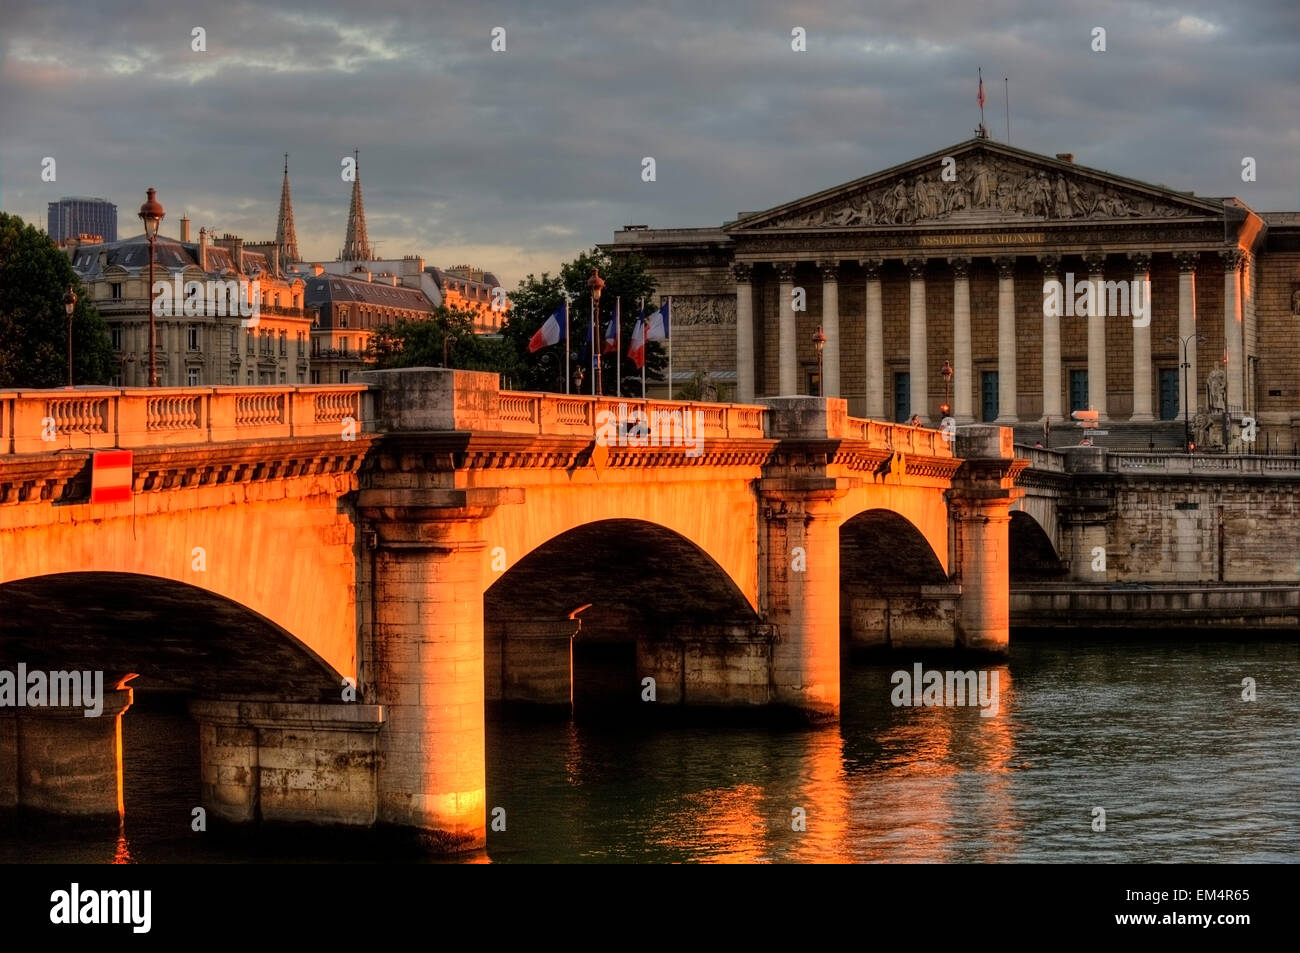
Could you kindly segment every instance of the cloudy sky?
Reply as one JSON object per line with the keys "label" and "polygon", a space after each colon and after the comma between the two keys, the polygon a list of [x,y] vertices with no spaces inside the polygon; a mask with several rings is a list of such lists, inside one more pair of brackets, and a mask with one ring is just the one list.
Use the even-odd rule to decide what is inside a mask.
{"label": "cloudy sky", "polygon": [[[741,211],[766,208],[968,139],[977,122],[976,69],[984,67],[987,125],[996,140],[1006,137],[1002,78],[1010,76],[1012,144],[1044,153],[1074,152],[1079,163],[1205,195],[1237,195],[1258,211],[1300,209],[1300,5],[1295,1],[1165,3],[1019,0],[846,0],[778,3],[758,0],[615,0],[586,5],[560,0],[370,0],[364,3],[193,4],[185,0],[136,0],[119,11],[98,0],[0,0],[0,208],[44,227],[46,203],[65,195],[101,195],[119,204],[120,235],[139,232],[134,213],[151,185],[168,210],[163,232],[176,235],[179,217],[258,241],[274,237],[283,152],[289,152],[299,246],[308,258],[334,258],[343,242],[350,186],[340,178],[341,159],[358,146],[370,235],[382,256],[421,254],[432,264],[472,263],[495,270],[508,288],[529,272],[548,270],[631,222],[659,227],[715,225]],[[1244,156],[1257,159],[1257,182],[1240,180]],[[657,182],[641,181],[644,156],[656,158]],[[56,158],[57,182],[41,181],[41,161]],[[807,31],[806,53],[790,48],[795,26]],[[194,28],[206,30],[206,53],[191,50]],[[1095,27],[1106,29],[1106,52],[1091,50]],[[490,49],[495,27],[505,28],[506,51]]]}

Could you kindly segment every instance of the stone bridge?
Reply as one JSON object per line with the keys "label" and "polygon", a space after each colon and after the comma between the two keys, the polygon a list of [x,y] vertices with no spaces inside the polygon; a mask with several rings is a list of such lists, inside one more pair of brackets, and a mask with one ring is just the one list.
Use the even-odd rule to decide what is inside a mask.
{"label": "stone bridge", "polygon": [[[486,700],[568,704],[587,678],[616,699],[662,706],[773,706],[816,720],[838,715],[841,651],[851,647],[950,647],[999,652],[1008,641],[1009,509],[1021,493],[1009,429],[962,427],[953,446],[937,432],[848,417],[843,399],[770,398],[758,406],[669,403],[499,392],[494,374],[417,369],[366,373],[358,386],[0,392],[0,670],[101,670],[115,690],[100,720],[59,709],[0,709],[0,805],[88,813],[121,808],[120,731],[132,683],[189,691],[199,730],[204,804],[217,818],[392,825],[434,851],[481,847],[485,834],[484,708]],[[116,474],[125,498],[104,497]]]}

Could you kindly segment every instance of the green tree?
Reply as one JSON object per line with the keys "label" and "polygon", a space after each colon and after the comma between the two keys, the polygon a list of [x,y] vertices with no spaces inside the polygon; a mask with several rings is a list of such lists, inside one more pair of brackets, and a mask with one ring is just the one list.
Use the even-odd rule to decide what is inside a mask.
{"label": "green tree", "polygon": [[73,317],[74,380],[77,384],[109,382],[110,344],[106,325],[72,268],[69,258],[43,233],[15,216],[0,213],[0,388],[41,388],[67,385],[67,320],[62,299],[71,285],[78,298]]}
{"label": "green tree", "polygon": [[[626,355],[638,315],[638,302],[643,299],[648,312],[659,305],[653,280],[642,257],[630,255],[614,257],[595,247],[561,266],[559,275],[527,275],[511,298],[511,312],[502,329],[502,337],[509,343],[517,359],[517,388],[528,390],[564,392],[564,343],[529,354],[528,343],[533,335],[558,308],[566,291],[570,298],[570,371],[582,365],[588,376],[583,388],[590,392],[589,359],[583,362],[591,321],[591,299],[587,283],[595,267],[605,282],[600,303],[601,311],[594,337],[598,353],[603,350],[603,330],[613,312],[616,300],[621,299],[622,395],[640,396],[640,371]],[[650,342],[647,351],[647,379],[662,380],[667,361],[664,342]],[[601,356],[605,393],[615,393],[616,357],[613,353]]]}
{"label": "green tree", "polygon": [[423,367],[449,367],[468,370],[492,371],[510,378],[516,372],[514,351],[503,339],[474,334],[473,327],[476,316],[473,312],[444,305],[438,307],[428,319],[400,321],[393,325],[379,328],[370,336],[369,353],[376,359],[378,368]]}

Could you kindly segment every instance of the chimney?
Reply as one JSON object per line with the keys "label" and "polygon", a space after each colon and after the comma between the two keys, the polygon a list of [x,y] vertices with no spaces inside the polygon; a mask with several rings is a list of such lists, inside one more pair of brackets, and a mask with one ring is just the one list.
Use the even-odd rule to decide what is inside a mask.
{"label": "chimney", "polygon": [[1074,162],[1074,153],[1057,153],[1055,157],[1059,160],[1070,163]]}
{"label": "chimney", "polygon": [[198,264],[201,270],[205,272],[209,271],[207,263],[207,256],[209,245],[209,235],[208,231],[205,227],[201,227],[199,234]]}
{"label": "chimney", "polygon": [[183,216],[180,220],[180,241],[183,243],[189,243],[191,240],[191,221],[188,216]]}

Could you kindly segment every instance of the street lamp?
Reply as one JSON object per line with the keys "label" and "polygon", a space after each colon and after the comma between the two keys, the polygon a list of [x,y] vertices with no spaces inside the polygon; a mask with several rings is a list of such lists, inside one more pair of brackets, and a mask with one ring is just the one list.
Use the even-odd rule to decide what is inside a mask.
{"label": "street lamp", "polygon": [[821,326],[819,326],[811,339],[817,353],[818,365],[818,392],[817,396],[824,396],[823,370],[824,350],[825,344],[827,339]]}
{"label": "street lamp", "polygon": [[584,370],[580,364],[573,372],[574,392],[580,394],[582,393],[582,388],[585,377]]}
{"label": "street lamp", "polygon": [[78,298],[74,291],[73,286],[70,285],[63,299],[64,308],[67,318],[68,375],[68,387],[72,388],[74,384],[73,357],[73,315]]}
{"label": "street lamp", "polygon": [[1184,439],[1184,448],[1187,453],[1191,453],[1191,439],[1189,418],[1190,404],[1190,392],[1188,388],[1188,372],[1191,366],[1187,351],[1188,343],[1194,339],[1198,344],[1206,344],[1206,337],[1198,335],[1187,335],[1189,336],[1176,338],[1168,335],[1165,340],[1167,344],[1172,344],[1176,340],[1181,344],[1182,362],[1180,366],[1183,371],[1183,395],[1185,428]]}
{"label": "street lamp", "polygon": [[591,338],[591,346],[595,363],[595,372],[593,394],[603,397],[603,383],[602,378],[603,362],[599,347],[603,342],[598,334],[597,321],[599,314],[599,303],[605,282],[599,275],[598,268],[593,267],[593,272],[587,283],[591,298],[592,323]]}
{"label": "street lamp", "polygon": [[146,202],[142,204],[138,214],[144,224],[149,245],[149,282],[147,296],[149,316],[149,387],[158,387],[156,363],[156,333],[153,300],[154,266],[154,248],[159,226],[165,214],[163,206],[156,200],[154,188],[148,188]]}
{"label": "street lamp", "polygon": [[940,373],[945,383],[945,399],[944,403],[941,407],[941,419],[949,417],[951,412],[951,382],[954,374],[954,370],[950,361],[946,359]]}

